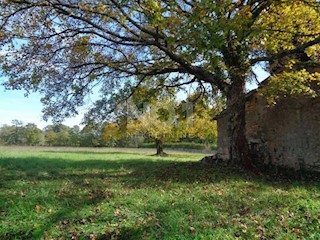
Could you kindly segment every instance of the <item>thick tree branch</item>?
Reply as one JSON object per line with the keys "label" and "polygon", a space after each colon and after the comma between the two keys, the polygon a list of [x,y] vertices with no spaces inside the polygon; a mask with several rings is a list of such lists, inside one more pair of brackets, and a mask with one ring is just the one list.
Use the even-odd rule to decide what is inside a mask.
{"label": "thick tree branch", "polygon": [[313,46],[317,44],[320,44],[320,37],[319,37],[315,39],[299,46],[294,49],[281,52],[270,56],[260,57],[255,58],[250,60],[251,65],[253,65],[259,62],[267,61],[271,61],[283,58],[284,57],[292,55],[303,52],[306,48]]}
{"label": "thick tree branch", "polygon": [[226,85],[223,81],[222,79],[215,78],[214,74],[213,74],[206,70],[200,67],[192,66],[192,64],[188,62],[184,59],[175,54],[168,49],[158,44],[157,47],[167,54],[170,58],[171,59],[177,63],[183,68],[185,69],[185,71],[195,76],[200,80],[217,85],[220,90],[224,91],[227,86]]}
{"label": "thick tree branch", "polygon": [[179,87],[193,83],[197,81],[197,80],[195,77],[190,80],[191,81],[182,82],[174,84],[166,84],[162,83],[157,86],[159,87],[174,88]]}

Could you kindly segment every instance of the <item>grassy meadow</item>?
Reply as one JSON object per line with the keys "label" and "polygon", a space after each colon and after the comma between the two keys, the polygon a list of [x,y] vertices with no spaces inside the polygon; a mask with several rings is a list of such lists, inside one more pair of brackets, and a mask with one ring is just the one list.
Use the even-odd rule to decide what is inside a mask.
{"label": "grassy meadow", "polygon": [[235,167],[217,166],[206,168],[200,166],[197,161],[205,155],[169,151],[169,157],[160,157],[152,156],[154,151],[143,149],[95,149],[23,147],[0,147],[0,239],[88,239],[92,240],[113,239],[173,239],[320,239],[320,183],[316,181],[297,181],[286,179],[273,179],[252,176]]}

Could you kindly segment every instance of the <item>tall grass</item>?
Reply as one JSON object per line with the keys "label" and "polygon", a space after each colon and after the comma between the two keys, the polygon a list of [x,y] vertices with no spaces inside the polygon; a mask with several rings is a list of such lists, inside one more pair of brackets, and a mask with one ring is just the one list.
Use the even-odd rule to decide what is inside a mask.
{"label": "tall grass", "polygon": [[284,180],[268,180],[251,176],[235,167],[217,166],[203,168],[196,162],[204,155],[173,152],[166,158],[152,156],[153,152],[146,150],[51,148],[34,148],[0,147],[0,239],[153,239],[320,239],[320,193],[319,182],[307,182]]}

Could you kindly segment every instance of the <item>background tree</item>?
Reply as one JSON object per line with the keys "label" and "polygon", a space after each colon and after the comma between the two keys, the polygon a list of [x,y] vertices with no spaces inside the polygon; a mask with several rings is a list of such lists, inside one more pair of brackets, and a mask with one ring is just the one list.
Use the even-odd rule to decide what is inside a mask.
{"label": "background tree", "polygon": [[189,138],[195,138],[199,139],[204,142],[207,146],[208,147],[212,144],[217,143],[217,123],[216,121],[212,119],[212,115],[207,114],[209,113],[203,113],[201,116],[197,114],[199,113],[194,113],[193,118],[191,123],[186,129]]}
{"label": "background tree", "polygon": [[57,143],[57,135],[55,131],[54,132],[54,127],[53,125],[49,125],[44,129],[45,135],[45,141],[46,145],[53,146],[55,146]]}
{"label": "background tree", "polygon": [[225,99],[222,95],[217,93],[213,96],[211,92],[203,91],[199,91],[199,89],[192,93],[188,95],[185,101],[182,101],[179,105],[178,109],[179,115],[179,123],[185,125],[184,128],[185,134],[184,140],[205,143],[207,148],[211,148],[210,145],[217,143],[217,124],[213,117],[220,113],[224,109],[225,105]]}
{"label": "background tree", "polygon": [[[101,86],[101,98],[94,107],[101,114],[95,114],[91,111],[92,116],[103,116],[110,113],[112,102],[108,101],[110,95],[122,91],[126,97],[130,96],[136,87],[147,79],[152,79],[155,85],[162,87],[180,87],[185,84],[196,83],[205,88],[209,85],[221,91],[226,97],[229,119],[230,158],[234,160],[243,162],[247,168],[254,169],[245,133],[245,85],[252,67],[261,62],[267,63],[285,58],[294,58],[297,53],[313,51],[312,47],[320,43],[318,27],[319,2],[315,0],[270,0],[182,1],[127,0],[123,1],[107,0],[99,2],[57,0],[41,1],[35,0],[31,1],[21,0],[12,1],[0,0],[0,40],[2,44],[2,66],[4,74],[9,77],[7,86],[14,89],[39,90],[44,94],[43,99],[45,117],[53,116],[57,119],[69,116],[77,113],[77,107],[84,104],[84,97],[90,93],[92,88],[97,85]],[[290,16],[303,8],[306,13],[300,21],[282,20],[277,24],[267,24],[285,12]],[[271,51],[266,43],[278,37],[271,33],[292,32],[281,36],[282,44],[277,46],[277,51]],[[293,34],[299,35],[298,42],[293,38]],[[291,48],[282,48],[287,43]]]}
{"label": "background tree", "polygon": [[16,143],[15,141],[14,132],[14,127],[12,126],[7,125],[3,125],[0,130],[0,134],[1,142],[6,145],[12,145]]}
{"label": "background tree", "polygon": [[120,114],[122,115],[118,115],[118,118],[111,122],[106,122],[103,126],[101,132],[101,144],[105,146],[112,147],[116,146],[121,147],[136,147],[140,144],[139,143],[143,142],[143,138],[139,138],[138,134],[137,134],[139,130],[137,129],[139,126],[133,122],[132,118],[127,117],[129,116],[124,115]]}
{"label": "background tree", "polygon": [[24,145],[26,141],[24,134],[23,135],[24,131],[23,127],[24,123],[22,121],[15,119],[16,120],[12,120],[12,124],[13,130],[12,134],[13,144],[18,145]]}
{"label": "background tree", "polygon": [[128,123],[128,127],[135,130],[137,133],[141,133],[145,136],[152,139],[155,143],[156,147],[156,155],[160,156],[165,155],[163,145],[164,141],[174,140],[178,140],[181,136],[183,131],[180,127],[184,125],[179,125],[178,120],[178,116],[176,110],[177,105],[173,98],[166,97],[162,99],[158,99],[150,104],[140,116],[135,120],[130,120]]}
{"label": "background tree", "polygon": [[42,130],[39,129],[36,124],[32,123],[28,123],[24,128],[24,135],[26,140],[26,144],[29,145],[36,146],[34,145],[42,144],[44,140],[44,138]]}
{"label": "background tree", "polygon": [[71,146],[80,146],[81,138],[81,134],[80,130],[81,131],[79,126],[78,125],[74,125],[73,127],[69,129],[70,141]]}
{"label": "background tree", "polygon": [[43,144],[43,133],[36,125],[32,123],[28,123],[27,125],[24,125],[22,121],[18,120],[13,120],[12,123],[14,125],[5,125],[0,128],[0,138],[3,143],[7,145],[36,145]]}
{"label": "background tree", "polygon": [[100,138],[101,140],[101,126],[98,124],[94,122],[88,122],[83,128],[80,133],[81,135],[81,137],[80,146],[85,147],[97,147],[101,145],[100,142],[101,144]]}
{"label": "background tree", "polygon": [[122,139],[122,132],[120,129],[119,125],[115,123],[105,123],[102,129],[101,138],[102,141],[104,146],[113,147],[117,145],[118,145],[118,141]]}
{"label": "background tree", "polygon": [[45,137],[46,143],[50,146],[70,146],[70,139],[71,141],[70,134],[70,127],[60,124],[56,124],[58,125],[50,125],[45,128]]}

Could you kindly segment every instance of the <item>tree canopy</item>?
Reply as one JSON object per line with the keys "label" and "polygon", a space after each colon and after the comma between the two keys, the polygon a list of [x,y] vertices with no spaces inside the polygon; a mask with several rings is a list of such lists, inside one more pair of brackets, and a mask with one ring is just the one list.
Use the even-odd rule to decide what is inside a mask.
{"label": "tree canopy", "polygon": [[2,67],[4,74],[10,77],[6,84],[9,88],[31,91],[36,90],[43,93],[44,113],[46,117],[62,118],[77,113],[77,107],[85,104],[85,96],[90,94],[94,86],[100,87],[101,96],[94,106],[102,114],[109,113],[110,109],[109,97],[116,94],[127,97],[131,96],[135,88],[145,81],[151,81],[153,86],[162,88],[179,87],[186,84],[196,83],[204,91],[208,89],[218,90],[225,94],[230,112],[229,120],[230,124],[229,131],[232,144],[231,157],[241,160],[250,159],[244,130],[245,120],[244,100],[245,90],[245,83],[249,78],[253,66],[262,62],[268,64],[287,58],[295,60],[295,64],[303,61],[297,55],[306,53],[310,58],[306,63],[314,65],[319,65],[318,52],[320,40],[319,21],[319,0],[216,0],[212,1],[174,0],[169,1],[133,0],[74,1],[70,0],[0,0],[0,32]]}

